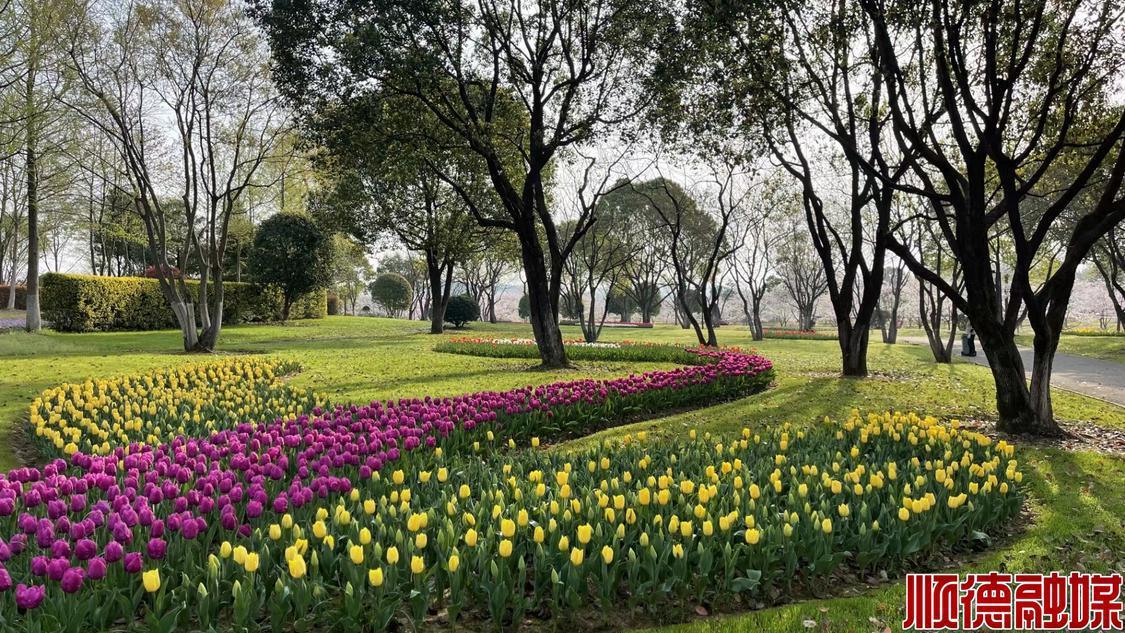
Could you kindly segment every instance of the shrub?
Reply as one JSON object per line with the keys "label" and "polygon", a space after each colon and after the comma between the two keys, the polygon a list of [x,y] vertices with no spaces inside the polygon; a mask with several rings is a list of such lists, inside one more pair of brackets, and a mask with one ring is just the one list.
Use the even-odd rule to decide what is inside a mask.
{"label": "shrub", "polygon": [[340,314],[340,300],[338,296],[335,292],[328,292],[327,297],[326,310],[328,315],[333,316]]}
{"label": "shrub", "polygon": [[480,320],[480,307],[470,295],[458,295],[451,297],[446,308],[445,321],[453,324],[455,328],[462,329],[467,322]]}
{"label": "shrub", "polygon": [[410,307],[413,300],[413,288],[409,281],[403,276],[397,273],[387,272],[378,275],[368,288],[373,299],[384,311],[389,316],[397,316]]}
{"label": "shrub", "polygon": [[530,311],[529,298],[527,294],[523,294],[519,300],[517,308],[519,318],[526,320],[530,318]]}
{"label": "shrub", "polygon": [[248,259],[248,268],[254,279],[260,283],[278,288],[282,298],[281,320],[288,320],[291,316],[293,304],[302,296],[326,286],[331,278],[331,240],[313,221],[304,216],[283,213],[269,217],[258,227]]}
{"label": "shrub", "polygon": [[[18,284],[15,288],[15,309],[20,310],[26,309],[26,287]],[[11,291],[11,287],[7,285],[0,285],[0,309],[5,309],[8,305],[9,295]]]}
{"label": "shrub", "polygon": [[[44,319],[52,323],[56,330],[67,332],[126,330],[150,330],[176,327],[175,319],[160,288],[158,280],[133,277],[109,277],[48,273],[41,278],[42,307]],[[282,317],[282,296],[279,289],[244,283],[224,282],[224,324],[277,321]],[[291,308],[293,318],[322,318],[327,315],[326,292],[322,290],[301,297]],[[190,293],[197,296],[198,282],[190,280],[185,282]]]}

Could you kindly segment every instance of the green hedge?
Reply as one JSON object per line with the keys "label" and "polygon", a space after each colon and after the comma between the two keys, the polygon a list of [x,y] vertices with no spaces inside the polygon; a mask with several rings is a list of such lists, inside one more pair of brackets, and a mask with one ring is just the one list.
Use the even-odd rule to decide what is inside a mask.
{"label": "green hedge", "polygon": [[[44,318],[58,331],[79,332],[117,330],[151,330],[177,327],[176,321],[156,279],[129,277],[110,277],[50,273],[41,277],[42,309]],[[276,288],[244,283],[224,282],[224,324],[277,321],[281,319],[282,295]],[[302,297],[291,307],[291,319],[324,318],[327,314],[327,292],[322,290]],[[197,298],[198,282],[189,280],[187,284],[189,291]]]}
{"label": "green hedge", "polygon": [[[15,288],[15,309],[20,310],[26,309],[26,287],[18,284]],[[0,284],[0,309],[5,309],[8,305],[10,286],[4,284]]]}

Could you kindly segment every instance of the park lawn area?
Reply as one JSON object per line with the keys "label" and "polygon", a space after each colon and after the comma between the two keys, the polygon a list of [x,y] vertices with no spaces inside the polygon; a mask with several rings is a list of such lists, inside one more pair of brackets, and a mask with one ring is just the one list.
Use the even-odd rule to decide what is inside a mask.
{"label": "park lawn area", "polygon": [[[1095,336],[1085,335],[1081,336],[1064,334],[1060,339],[1058,352],[1071,355],[1091,357],[1125,364],[1125,335],[1115,335]],[[1030,347],[1032,343],[1032,335],[1021,335],[1017,337],[1017,342],[1021,345]]]}
{"label": "park lawn area", "polygon": [[[787,421],[806,425],[827,416],[841,419],[854,407],[862,411],[907,410],[962,420],[985,419],[994,416],[991,376],[986,368],[964,363],[934,365],[923,346],[872,344],[869,363],[873,376],[863,380],[838,378],[838,346],[832,341],[770,340],[753,344],[744,328],[722,328],[720,342],[755,349],[775,362],[778,377],[772,390],[745,399],[613,429],[551,448],[564,451],[645,428],[654,436],[679,435],[692,428],[728,435],[748,425],[759,428]],[[360,317],[332,317],[280,326],[242,326],[225,329],[220,346],[223,354],[256,353],[300,362],[304,369],[292,381],[324,393],[338,403],[407,396],[448,395],[588,376],[610,376],[662,366],[582,363],[567,372],[529,372],[530,362],[433,353],[434,342],[454,336],[529,337],[527,324],[480,324],[439,337],[426,334],[427,323]],[[1125,533],[1119,517],[1125,516],[1125,459],[1093,452],[1019,445],[1017,455],[1025,465],[1033,523],[966,562],[966,569],[1122,571],[1125,567]],[[79,334],[0,334],[0,469],[18,465],[11,435],[26,415],[27,406],[39,391],[61,382],[116,375],[206,359],[177,352],[177,332]],[[897,631],[903,595],[902,582],[893,582],[863,591],[853,587],[840,594],[733,616],[693,621],[664,630],[682,633],[803,630],[809,620],[821,631]],[[1062,419],[1125,429],[1125,409],[1062,391],[1056,394],[1056,414]],[[692,332],[661,325],[650,330],[605,330],[603,340],[632,340],[694,344]],[[578,338],[577,328],[565,328],[567,338]]]}

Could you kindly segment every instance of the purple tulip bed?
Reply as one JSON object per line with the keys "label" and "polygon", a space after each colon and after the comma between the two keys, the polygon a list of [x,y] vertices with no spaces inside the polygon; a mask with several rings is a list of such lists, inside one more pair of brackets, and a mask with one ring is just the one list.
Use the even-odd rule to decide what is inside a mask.
{"label": "purple tulip bed", "polygon": [[[230,630],[230,622],[241,622],[240,630],[290,630],[276,622],[267,628],[266,617],[280,617],[283,622],[330,606],[342,597],[237,579],[215,567],[241,542],[266,543],[248,556],[243,548],[241,567],[252,576],[260,564],[287,567],[289,580],[299,582],[305,573],[304,552],[272,552],[262,534],[281,525],[299,530],[322,518],[323,506],[349,495],[354,502],[358,490],[415,450],[444,455],[469,454],[486,443],[504,451],[498,437],[511,444],[565,439],[643,416],[740,397],[768,387],[774,372],[768,359],[734,350],[690,350],[702,363],[606,380],[583,379],[497,392],[320,407],[294,417],[269,421],[250,420],[195,437],[181,436],[155,444],[134,443],[112,447],[108,454],[93,455],[80,450],[39,467],[22,467],[0,475],[0,630],[80,632],[122,628],[165,632],[175,630]],[[184,420],[166,419],[168,429],[184,428]],[[270,609],[286,604],[280,616]]]}

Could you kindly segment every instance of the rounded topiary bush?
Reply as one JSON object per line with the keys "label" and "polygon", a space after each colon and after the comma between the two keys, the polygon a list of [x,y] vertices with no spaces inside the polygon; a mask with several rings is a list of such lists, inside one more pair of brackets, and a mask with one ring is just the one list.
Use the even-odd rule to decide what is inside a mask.
{"label": "rounded topiary bush", "polygon": [[409,281],[400,274],[389,272],[378,275],[368,288],[373,299],[383,310],[389,316],[399,316],[410,307],[413,299],[413,289]]}
{"label": "rounded topiary bush", "polygon": [[455,328],[463,328],[466,323],[479,320],[481,314],[479,306],[475,300],[468,295],[458,295],[450,298],[445,314],[445,321],[453,324]]}

